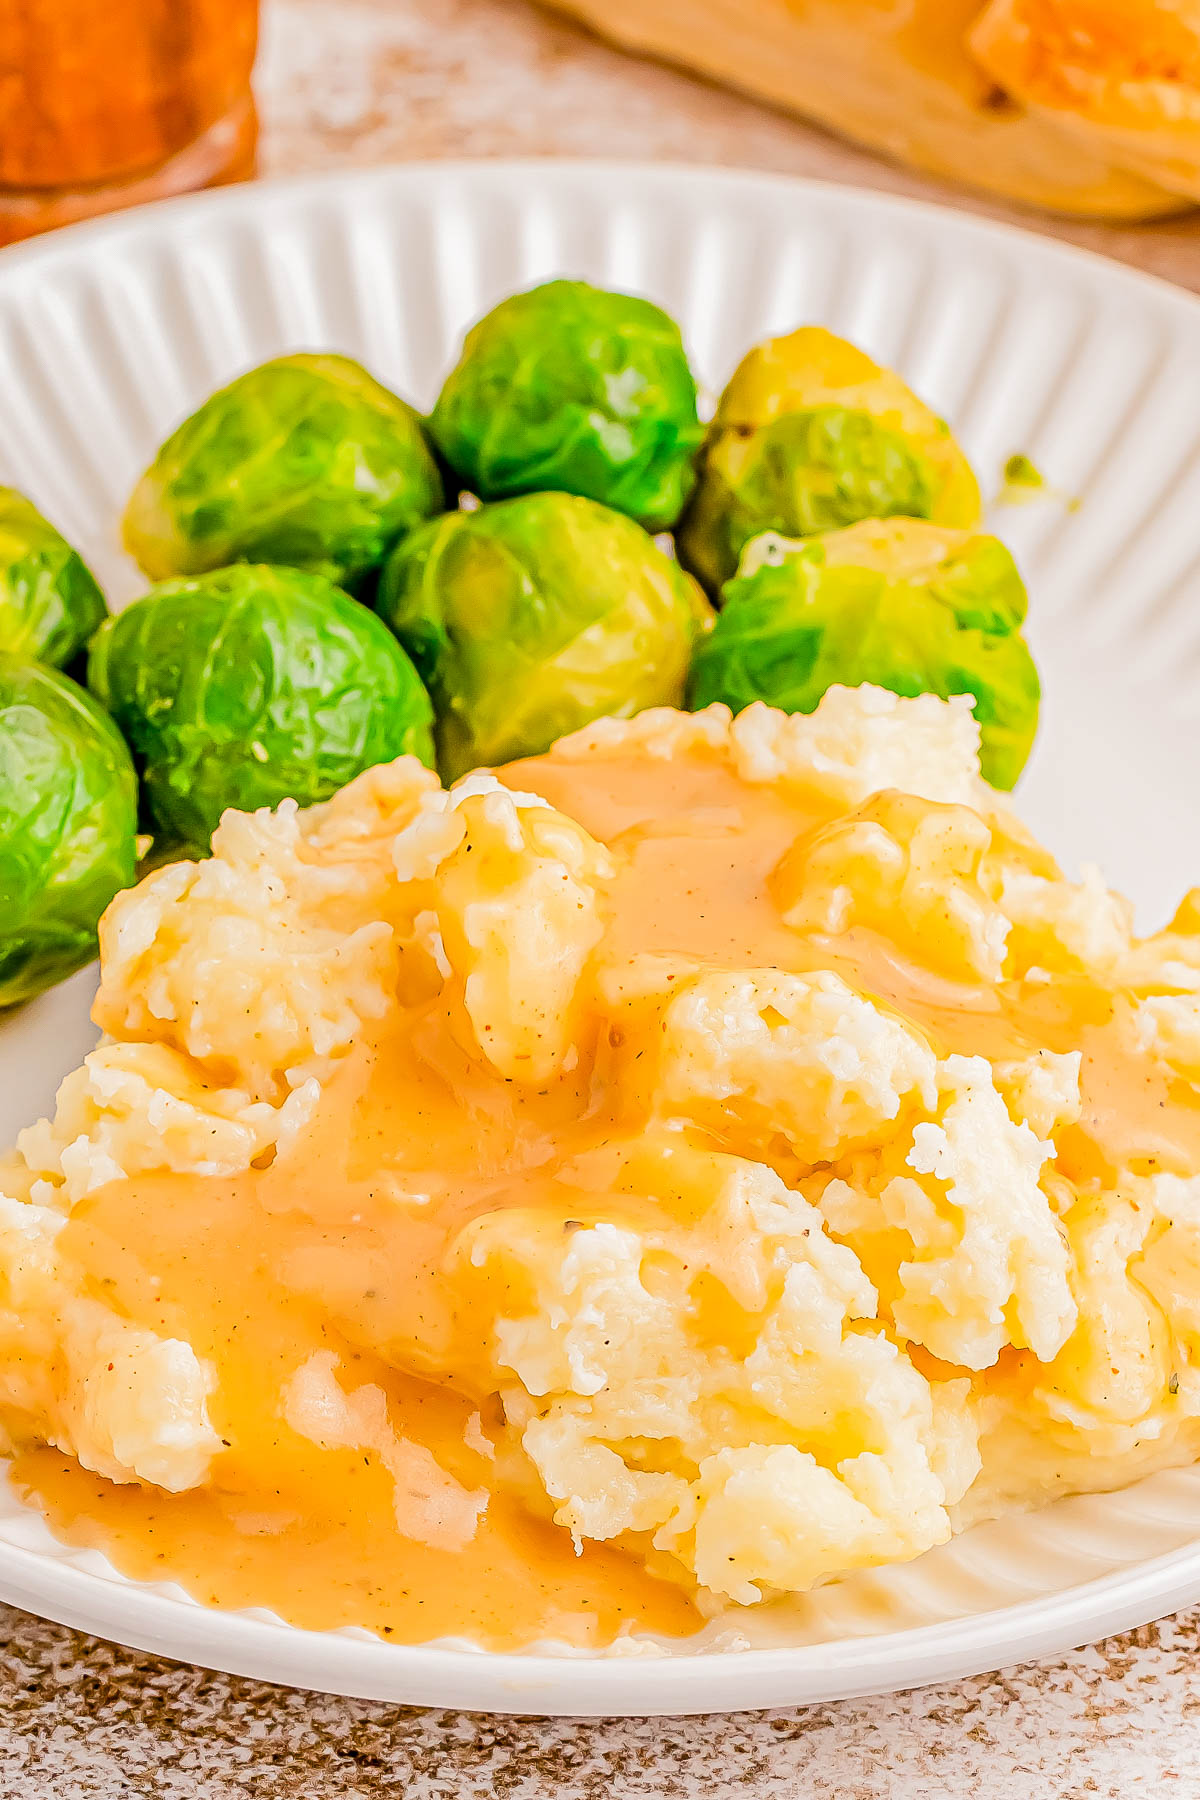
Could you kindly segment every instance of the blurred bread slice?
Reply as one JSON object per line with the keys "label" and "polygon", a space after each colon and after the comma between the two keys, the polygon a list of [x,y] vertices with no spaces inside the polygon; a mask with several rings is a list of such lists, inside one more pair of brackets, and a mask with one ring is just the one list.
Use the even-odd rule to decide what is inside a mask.
{"label": "blurred bread slice", "polygon": [[554,4],[625,48],[673,60],[813,119],[904,162],[1033,205],[1079,215],[1136,220],[1179,209],[1179,199],[1079,132],[1077,120],[1029,112],[1009,99],[967,48],[967,35],[983,10],[983,0],[553,0]]}
{"label": "blurred bread slice", "polygon": [[990,0],[968,36],[971,49],[998,84],[1038,116],[1074,133],[1077,143],[1182,196],[1200,201],[1200,0]]}

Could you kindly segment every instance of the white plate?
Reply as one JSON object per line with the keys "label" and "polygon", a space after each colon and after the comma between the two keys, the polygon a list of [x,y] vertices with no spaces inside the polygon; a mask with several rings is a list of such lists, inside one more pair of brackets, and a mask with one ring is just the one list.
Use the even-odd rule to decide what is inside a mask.
{"label": "white plate", "polygon": [[[431,403],[464,325],[501,295],[557,271],[647,293],[679,317],[700,376],[716,388],[752,341],[803,320],[827,323],[899,369],[956,424],[988,488],[1010,452],[1025,451],[1078,508],[1047,500],[998,515],[1032,587],[1031,631],[1047,687],[1043,733],[1022,790],[1025,814],[1069,866],[1094,860],[1134,898],[1147,926],[1161,922],[1200,867],[1200,303],[1185,294],[1046,240],[892,198],[749,174],[582,164],[493,164],[414,167],[236,188],[82,227],[0,255],[0,476],[29,490],[123,599],[140,585],[115,540],[115,521],[131,484],[168,428],[221,381],[258,359],[294,347],[346,350],[421,404]],[[738,1652],[676,1653],[643,1659],[484,1654],[465,1646],[395,1647],[359,1632],[303,1633],[266,1614],[207,1611],[172,1586],[127,1582],[98,1555],[66,1549],[0,1488],[0,1598],[121,1641],[249,1675],[370,1697],[478,1709],[580,1714],[682,1712],[785,1704],[916,1685],[1070,1647],[1200,1598],[1200,1472],[1187,1470],[971,1532],[913,1564],[823,1589],[800,1608],[784,1642]],[[0,1026],[0,1141],[37,1115],[89,1042],[87,973]]]}

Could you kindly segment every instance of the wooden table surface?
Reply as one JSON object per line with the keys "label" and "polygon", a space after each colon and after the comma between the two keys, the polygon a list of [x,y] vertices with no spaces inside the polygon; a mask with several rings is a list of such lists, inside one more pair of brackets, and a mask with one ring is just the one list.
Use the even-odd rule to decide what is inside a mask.
{"label": "wooden table surface", "polygon": [[[425,1712],[290,1692],[132,1654],[0,1607],[0,1800],[235,1800],[319,1800],[403,1794],[413,1800],[609,1800],[618,1797],[881,1800],[1133,1800],[1200,1800],[1200,1610],[1069,1656],[946,1687],[798,1711],[673,1721],[538,1722]],[[524,0],[267,0],[258,84],[264,120],[264,174],[430,157],[544,154],[736,164],[823,177],[949,201],[1055,233],[1200,290],[1200,214],[1138,229],[1060,223],[1010,211],[906,174],[780,115],[664,68],[626,59]]]}

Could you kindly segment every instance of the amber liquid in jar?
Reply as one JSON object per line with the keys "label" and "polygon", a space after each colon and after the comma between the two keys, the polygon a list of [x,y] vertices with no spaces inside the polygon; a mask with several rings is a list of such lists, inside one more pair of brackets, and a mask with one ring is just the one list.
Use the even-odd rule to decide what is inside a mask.
{"label": "amber liquid in jar", "polygon": [[252,172],[258,130],[250,79],[256,49],[258,0],[0,0],[0,244],[124,205],[244,177]]}

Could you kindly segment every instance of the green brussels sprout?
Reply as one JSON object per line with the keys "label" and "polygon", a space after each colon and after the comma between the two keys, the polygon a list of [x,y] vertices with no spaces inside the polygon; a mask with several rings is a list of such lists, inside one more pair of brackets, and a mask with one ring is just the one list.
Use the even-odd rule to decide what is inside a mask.
{"label": "green brussels sprout", "polygon": [[297,566],[353,587],[380,564],[399,537],[444,506],[442,482],[416,412],[349,358],[331,354],[296,354],[275,359],[249,371],[212,396],[167,439],[132,494],[124,519],[125,545],[151,579],[201,572],[241,561]]}
{"label": "green brussels sprout", "polygon": [[789,712],[812,712],[829,686],[875,684],[905,696],[972,694],[981,731],[982,774],[997,788],[1011,789],[1026,762],[1036,731],[1041,691],[1036,666],[1019,629],[1026,614],[1026,593],[1008,548],[993,538],[908,519],[866,522],[802,543],[766,535],[747,548],[737,577],[724,588],[724,605],[712,634],[696,648],[688,699],[696,710],[718,700],[738,711],[757,699]]}
{"label": "green brussels sprout", "polygon": [[582,281],[557,280],[506,299],[472,328],[430,418],[430,429],[446,462],[472,491],[486,500],[554,489],[590,498],[632,516],[653,532],[669,528],[677,519],[694,481],[693,458],[703,436],[696,405],[696,390],[676,324],[647,300],[595,288]]}
{"label": "green brussels sprout", "polygon": [[721,398],[701,456],[698,485],[678,532],[679,559],[715,594],[735,572],[743,546],[766,530],[798,538],[834,530],[871,517],[911,516],[969,530],[977,524],[981,511],[978,484],[950,430],[890,371],[881,368],[857,348],[819,328],[803,328],[788,336],[763,343],[742,361]]}
{"label": "green brussels sprout", "polygon": [[479,765],[495,765],[544,751],[555,739],[606,713],[624,717],[656,704],[680,705],[693,641],[711,622],[711,611],[695,583],[630,518],[588,500],[560,493],[542,493],[444,516],[413,533],[396,549],[382,576],[376,605],[422,673],[434,700],[439,765],[447,781]]}
{"label": "green brussels sprout", "polygon": [[142,775],[144,801],[155,832],[186,847],[204,848],[226,807],[251,810],[293,797],[304,805],[326,798],[366,768],[409,753],[432,765],[432,710],[421,680],[386,628],[371,612],[318,575],[287,568],[241,565],[200,576],[163,582],[107,623],[92,642],[88,684],[123,729]]}
{"label": "green brussels sprout", "polygon": [[0,654],[31,658],[60,668],[73,660],[108,614],[104,595],[81,558],[27,498],[12,488],[0,487]]}
{"label": "green brussels sprout", "polygon": [[129,752],[112,722],[81,687],[59,673],[36,663],[0,655],[0,1008],[27,1000],[83,966],[96,955],[98,921],[114,894],[134,881],[136,869],[137,783]]}

